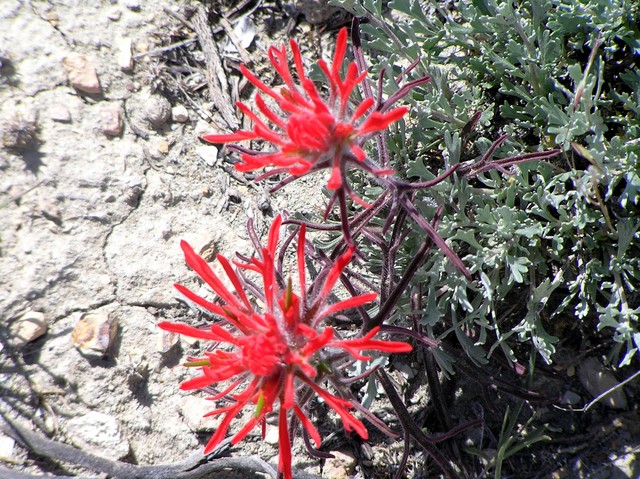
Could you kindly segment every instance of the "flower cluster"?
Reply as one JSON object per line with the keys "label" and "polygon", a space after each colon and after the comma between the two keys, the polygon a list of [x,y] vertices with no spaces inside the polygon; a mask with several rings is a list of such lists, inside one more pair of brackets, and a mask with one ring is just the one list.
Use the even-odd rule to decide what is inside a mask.
{"label": "flower cluster", "polygon": [[343,27],[338,36],[331,68],[321,59],[317,63],[329,82],[329,99],[323,99],[315,85],[305,74],[300,50],[294,39],[289,42],[297,79],[297,84],[290,69],[285,46],[280,49],[271,46],[268,51],[270,61],[284,83],[277,91],[264,83],[243,66],[240,67],[243,74],[258,90],[275,101],[281,112],[276,113],[258,92],[255,97],[255,103],[261,113],[272,126],[266,123],[244,103],[238,102],[239,109],[255,123],[252,131],[241,130],[231,134],[207,135],[202,138],[210,143],[231,143],[247,140],[263,140],[273,145],[275,152],[261,152],[237,147],[243,161],[235,166],[239,171],[251,171],[266,167],[274,167],[266,176],[286,172],[296,177],[325,168],[331,168],[331,175],[327,185],[330,190],[345,190],[355,198],[345,180],[347,165],[352,164],[361,169],[376,174],[390,174],[392,170],[381,170],[373,162],[369,161],[362,147],[363,143],[375,133],[384,130],[392,123],[402,118],[408,112],[406,107],[391,109],[375,104],[375,99],[367,97],[355,107],[350,101],[354,88],[364,80],[367,72],[360,73],[355,62],[350,62],[343,79],[340,71],[345,58],[347,43],[347,29]]}
{"label": "flower cluster", "polygon": [[[235,262],[238,271],[220,254],[217,258],[233,288],[228,288],[203,259],[185,241],[181,243],[187,262],[218,296],[217,302],[208,301],[181,285],[175,286],[186,298],[220,318],[220,322],[201,329],[184,324],[163,322],[158,325],[167,331],[217,343],[218,347],[207,352],[200,358],[194,358],[186,365],[200,367],[201,375],[182,383],[181,390],[205,389],[217,391],[211,400],[226,399],[230,403],[210,412],[206,416],[225,415],[206,447],[205,453],[210,452],[224,439],[232,422],[244,408],[250,407],[255,411],[251,419],[232,436],[232,444],[239,442],[257,425],[264,422],[267,414],[278,410],[280,455],[279,469],[287,479],[291,478],[291,441],[290,426],[296,418],[319,448],[321,436],[305,412],[304,392],[310,390],[322,399],[341,419],[346,431],[353,431],[363,438],[367,439],[367,431],[363,423],[351,414],[352,401],[330,392],[322,386],[325,378],[335,373],[331,363],[337,359],[370,360],[362,351],[407,352],[412,349],[408,343],[373,339],[378,327],[356,339],[340,339],[333,328],[324,326],[326,319],[339,312],[372,302],[378,295],[374,293],[361,294],[332,303],[327,300],[353,254],[353,248],[349,249],[308,286],[305,265],[305,226],[299,229],[297,249],[297,280],[299,292],[294,291],[291,278],[284,281],[277,265],[278,241],[282,218],[277,216],[270,229],[267,245],[255,258]],[[260,297],[250,299],[246,275],[249,270],[261,277]],[[222,381],[228,381],[222,391],[214,388]]]}

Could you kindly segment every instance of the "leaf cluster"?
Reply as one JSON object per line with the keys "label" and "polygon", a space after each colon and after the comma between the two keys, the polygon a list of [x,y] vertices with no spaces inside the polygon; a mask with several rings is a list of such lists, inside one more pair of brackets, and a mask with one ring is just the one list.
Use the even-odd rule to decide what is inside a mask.
{"label": "leaf cluster", "polygon": [[[430,75],[432,81],[411,91],[412,118],[389,135],[389,147],[394,158],[396,171],[410,181],[428,181],[455,164],[476,161],[500,134],[510,135],[496,153],[498,158],[556,147],[565,152],[558,159],[528,163],[513,169],[511,177],[492,170],[470,179],[454,175],[417,195],[415,201],[427,218],[434,216],[437,205],[447,205],[438,232],[452,245],[479,280],[468,283],[435,251],[415,278],[425,291],[423,322],[436,339],[455,333],[471,358],[481,362],[498,347],[514,361],[514,339],[529,342],[545,361],[552,362],[557,342],[572,330],[599,331],[613,339],[610,359],[621,366],[629,364],[640,349],[640,263],[640,175],[640,75],[633,64],[640,49],[640,35],[635,20],[640,13],[638,3],[620,0],[551,0],[542,2],[489,0],[453,2],[394,0],[385,5],[380,0],[346,0],[333,2],[369,20],[361,27],[374,72],[384,78],[384,89],[389,95],[398,88],[398,74],[411,62],[419,58],[413,76]],[[406,240],[396,262],[398,275],[420,243],[421,232],[417,229]],[[412,313],[408,299],[398,307],[397,315]],[[470,121],[475,113],[481,113],[477,129],[470,129]],[[509,308],[516,293],[522,300],[519,308]],[[368,252],[374,260],[379,254],[374,247]],[[567,329],[556,326],[569,320]]]}

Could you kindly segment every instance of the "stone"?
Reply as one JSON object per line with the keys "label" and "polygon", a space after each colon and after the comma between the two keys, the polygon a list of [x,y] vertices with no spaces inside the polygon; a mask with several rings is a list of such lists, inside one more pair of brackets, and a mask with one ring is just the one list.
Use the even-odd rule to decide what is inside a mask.
{"label": "stone", "polygon": [[334,458],[330,458],[325,461],[322,472],[323,472],[322,477],[325,479],[349,479],[350,475],[352,475],[355,469],[356,463],[356,459],[352,455],[338,451],[330,451]]}
{"label": "stone", "polygon": [[73,444],[77,447],[85,451],[110,460],[117,459],[121,459],[127,456],[130,451],[130,445],[128,441],[121,431],[117,420],[113,417],[109,415],[95,411],[91,411],[84,415],[75,417],[66,422],[65,429],[68,436]]}
{"label": "stone", "polygon": [[153,127],[158,128],[162,127],[171,117],[171,105],[167,99],[161,95],[153,93],[148,95],[143,107],[144,108],[143,115],[144,119],[148,121]]}
{"label": "stone", "polygon": [[132,11],[137,12],[141,11],[141,2],[138,0],[126,0],[125,2],[125,6]]}
{"label": "stone", "polygon": [[105,135],[114,137],[119,136],[122,132],[123,127],[122,112],[121,106],[117,103],[112,103],[103,107],[100,116],[100,122],[101,130]]}
{"label": "stone", "polygon": [[158,329],[157,342],[156,349],[160,354],[165,354],[171,351],[179,343],[180,335],[163,330]]}
{"label": "stone", "polygon": [[204,120],[200,119],[198,119],[195,126],[194,131],[194,132],[197,137],[201,137],[205,135],[211,134],[215,134],[216,133],[210,124]]}
{"label": "stone", "polygon": [[178,105],[172,108],[171,117],[174,122],[183,123],[187,122],[189,119],[189,114],[187,108],[182,105]]}
{"label": "stone", "polygon": [[52,120],[57,122],[64,123],[70,123],[72,120],[71,114],[69,110],[66,106],[62,105],[53,105],[49,110],[49,115]]}
{"label": "stone", "polygon": [[75,89],[88,94],[97,94],[101,93],[101,86],[94,66],[84,55],[77,53],[73,53],[68,56],[63,61],[69,82]]}
{"label": "stone", "polygon": [[72,332],[71,337],[74,346],[83,354],[87,356],[101,357],[108,353],[115,339],[117,332],[117,322],[109,312],[103,311],[98,312],[84,313],[77,322]]}
{"label": "stone", "polygon": [[107,14],[107,16],[110,20],[115,22],[120,20],[122,14],[121,10],[117,9],[115,9],[113,10]]}
{"label": "stone", "polygon": [[230,201],[234,203],[238,204],[242,202],[242,194],[239,189],[235,188],[236,187],[232,187],[227,190],[227,194]]}
{"label": "stone", "polygon": [[203,397],[199,396],[184,396],[180,401],[178,409],[188,427],[195,432],[209,432],[215,429],[219,424],[220,420],[220,416],[216,417],[204,417],[205,414],[215,409],[215,403],[208,401]]}
{"label": "stone", "polygon": [[133,70],[134,64],[132,52],[132,40],[129,38],[124,37],[116,39],[114,46],[115,50],[116,61],[119,67],[122,71],[129,72]]}
{"label": "stone", "polygon": [[168,153],[171,145],[170,144],[167,140],[161,140],[158,144],[156,148],[157,151],[162,154],[165,155]]}
{"label": "stone", "polygon": [[567,390],[563,395],[561,399],[561,404],[566,405],[575,406],[580,403],[582,399],[581,396],[574,392],[570,390]]}
{"label": "stone", "polygon": [[[587,391],[595,398],[621,383],[605,368],[597,358],[593,357],[588,357],[578,366],[578,378]],[[619,388],[612,391],[598,401],[610,408],[617,409],[626,409],[628,403],[623,388]]]}
{"label": "stone", "polygon": [[8,462],[12,462],[15,460],[14,453],[15,444],[15,440],[5,435],[0,434],[0,460]]}
{"label": "stone", "polygon": [[161,238],[166,241],[167,240],[173,236],[173,231],[170,225],[165,225],[162,229],[160,233],[161,233]]}
{"label": "stone", "polygon": [[218,150],[215,146],[207,144],[208,145],[201,145],[196,148],[196,152],[201,159],[210,167],[214,166],[218,160]]}
{"label": "stone", "polygon": [[264,437],[264,441],[268,444],[276,446],[279,442],[279,432],[277,427],[273,425],[267,424],[266,428],[266,432]]}
{"label": "stone", "polygon": [[43,313],[34,311],[28,311],[11,324],[10,329],[10,336],[12,345],[16,347],[21,347],[35,340],[45,334],[48,328],[47,322]]}

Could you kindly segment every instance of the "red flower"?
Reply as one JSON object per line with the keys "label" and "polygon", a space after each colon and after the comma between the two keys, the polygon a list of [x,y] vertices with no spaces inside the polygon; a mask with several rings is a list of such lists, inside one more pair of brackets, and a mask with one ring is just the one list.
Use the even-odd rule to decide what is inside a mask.
{"label": "red flower", "polygon": [[272,98],[281,110],[278,114],[270,108],[260,94],[256,94],[255,101],[259,111],[273,126],[269,126],[242,102],[236,103],[241,111],[254,121],[253,131],[241,130],[231,134],[207,135],[202,138],[210,143],[231,143],[246,140],[264,140],[272,144],[276,151],[267,153],[236,147],[241,154],[242,163],[235,165],[239,171],[251,171],[265,167],[275,167],[265,177],[286,171],[295,177],[326,168],[333,169],[327,186],[330,190],[337,190],[343,188],[357,200],[344,180],[347,164],[354,164],[360,168],[375,174],[390,174],[392,170],[380,170],[366,156],[362,144],[376,132],[383,130],[406,114],[407,107],[396,108],[385,112],[381,108],[373,109],[375,102],[373,98],[367,96],[355,109],[349,101],[354,88],[364,80],[366,72],[359,73],[355,62],[349,63],[345,77],[341,78],[340,71],[345,57],[347,42],[347,29],[343,28],[339,33],[331,69],[322,59],[317,63],[328,80],[330,90],[328,100],[323,100],[314,84],[305,74],[299,47],[294,40],[289,41],[298,82],[294,81],[288,62],[285,45],[280,49],[270,46],[268,53],[271,63],[285,84],[277,91],[265,84],[242,65],[240,69],[247,79],[264,94]]}
{"label": "red flower", "polygon": [[279,215],[271,226],[267,246],[262,249],[260,257],[234,263],[238,268],[255,272],[261,277],[264,296],[259,298],[263,308],[258,310],[249,299],[243,288],[244,277],[236,272],[222,255],[217,258],[233,286],[233,292],[227,288],[209,266],[185,241],[180,242],[187,262],[218,296],[219,302],[210,302],[180,285],[175,286],[186,298],[223,319],[222,323],[199,329],[184,324],[163,322],[158,324],[163,330],[227,345],[225,349],[211,349],[201,358],[195,358],[185,365],[200,367],[201,374],[181,384],[182,390],[209,389],[221,381],[231,381],[224,390],[218,391],[211,400],[230,399],[232,403],[209,412],[206,416],[224,415],[223,420],[205,447],[205,454],[214,449],[225,437],[232,421],[246,407],[255,408],[254,416],[232,437],[232,444],[239,442],[259,423],[264,424],[266,414],[279,410],[280,469],[286,479],[291,479],[291,448],[289,426],[294,415],[319,448],[321,440],[318,431],[306,415],[300,402],[303,390],[309,388],[340,416],[346,431],[354,431],[363,438],[367,439],[367,431],[363,423],[348,412],[353,406],[350,401],[329,392],[321,386],[323,376],[330,373],[330,359],[342,350],[342,358],[350,356],[355,360],[369,359],[362,351],[408,352],[413,348],[407,343],[372,339],[377,329],[358,339],[338,339],[333,328],[320,326],[324,319],[340,311],[369,303],[378,296],[374,293],[358,295],[332,304],[326,303],[330,293],[351,258],[353,248],[341,256],[330,269],[309,288],[314,294],[308,294],[305,266],[305,227],[300,228],[297,251],[299,295],[293,291],[291,280],[284,286],[276,268],[278,238],[282,220]]}

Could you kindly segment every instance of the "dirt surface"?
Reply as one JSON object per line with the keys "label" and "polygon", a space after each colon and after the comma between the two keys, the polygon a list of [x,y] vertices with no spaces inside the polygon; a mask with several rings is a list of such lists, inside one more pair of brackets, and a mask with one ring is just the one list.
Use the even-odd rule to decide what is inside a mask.
{"label": "dirt surface", "polygon": [[[216,421],[200,420],[211,404],[178,392],[177,386],[190,374],[179,365],[181,357],[198,346],[183,343],[168,349],[155,325],[159,320],[177,320],[192,313],[177,301],[173,282],[195,285],[194,274],[187,269],[178,242],[184,238],[198,250],[219,251],[230,257],[234,252],[253,253],[244,227],[250,217],[261,235],[269,225],[275,210],[313,208],[323,197],[307,180],[272,197],[258,185],[234,179],[225,170],[233,169],[215,149],[198,140],[201,134],[221,131],[227,126],[206,99],[206,86],[193,105],[154,89],[154,68],[161,63],[154,54],[142,55],[166,45],[168,33],[182,26],[162,8],[183,13],[183,6],[169,0],[105,2],[29,2],[4,0],[0,9],[0,51],[2,66],[0,89],[0,119],[4,131],[31,131],[31,136],[16,146],[7,140],[0,151],[0,315],[2,319],[3,367],[1,394],[10,406],[37,422],[57,438],[113,456],[114,449],[82,439],[73,424],[93,411],[114,419],[118,430],[109,434],[128,445],[115,447],[116,455],[135,463],[151,464],[181,460],[199,448]],[[115,340],[105,358],[83,356],[72,343],[71,333],[82,314],[103,312],[118,324]],[[71,86],[64,61],[77,53],[84,56],[99,77],[100,93],[87,94]],[[10,326],[26,312],[42,312],[49,329],[44,336],[21,347],[13,347]],[[277,453],[273,439],[264,443],[252,438],[245,451],[271,461]],[[133,68],[123,70],[119,57],[123,38],[132,42]],[[123,125],[121,134],[104,134],[113,111],[119,112]],[[163,118],[162,110],[182,105],[187,108],[188,119]],[[271,41],[257,29],[257,57]],[[16,449],[14,460],[28,466],[34,462]]]}
{"label": "dirt surface", "polygon": [[[185,265],[178,241],[185,239],[204,255],[253,252],[245,227],[249,218],[262,236],[276,211],[323,212],[322,178],[302,179],[271,196],[264,187],[235,174],[227,156],[199,139],[202,134],[230,131],[225,120],[209,99],[204,63],[191,64],[171,45],[186,41],[195,46],[196,35],[169,11],[183,16],[190,8],[170,0],[67,2],[0,0],[0,222],[0,380],[1,412],[33,423],[54,438],[98,454],[138,464],[158,464],[182,460],[201,448],[218,422],[201,418],[212,406],[199,395],[179,393],[178,384],[192,374],[179,364],[185,356],[201,351],[198,343],[173,342],[154,325],[160,320],[182,320],[195,314],[177,300],[172,284],[177,281],[199,290],[194,274]],[[524,472],[520,477],[536,477],[536,468],[563,477],[634,477],[640,433],[636,403],[630,399],[629,411],[616,412],[598,407],[588,418],[551,407],[536,409],[537,418],[563,438],[527,461],[520,456],[509,465]],[[331,463],[310,458],[299,440],[294,446],[294,467],[335,479],[351,477],[387,477],[400,460],[404,443],[372,434],[372,440],[358,450],[344,438],[339,424],[320,412],[320,427],[328,449],[347,453]],[[273,75],[265,66],[266,47],[284,42],[293,25],[317,56],[331,53],[329,35],[302,20],[318,23],[342,20],[306,1],[287,9],[264,8],[234,12],[234,20],[249,16],[256,28],[248,53],[257,72]],[[80,318],[107,317],[116,325],[114,341],[106,354],[82,354],[72,341],[72,333]],[[0,459],[15,470],[71,474],[79,471],[36,458],[17,446],[6,449],[0,435]],[[429,399],[426,386],[412,388],[415,365],[395,364],[394,379],[410,393],[410,412],[423,421],[435,420],[425,406]],[[271,424],[263,442],[257,430],[235,450],[238,455],[256,455],[272,463],[277,463],[277,429]],[[461,387],[449,390],[457,405],[456,425],[478,417],[479,392],[461,379]],[[91,94],[72,86],[70,67],[78,64],[78,54],[97,73],[99,90]],[[16,344],[15,326],[25,314],[47,323],[47,333],[26,344]],[[222,55],[229,78],[229,101],[250,93],[234,70],[241,56],[235,51]],[[559,381],[554,370],[543,376],[538,386],[543,392],[581,391],[577,379],[568,379],[566,366]],[[407,477],[425,477],[425,455],[418,450],[410,455]],[[373,410],[387,423],[398,427],[387,406],[376,403]],[[215,39],[221,52],[229,45],[225,33],[216,33]],[[497,414],[490,426],[498,433],[503,415]],[[223,11],[232,12],[236,2],[219,2]],[[129,41],[132,65],[126,64]],[[194,48],[190,62],[201,53]],[[360,466],[354,467],[356,449]]]}

